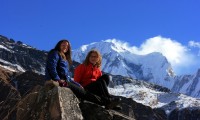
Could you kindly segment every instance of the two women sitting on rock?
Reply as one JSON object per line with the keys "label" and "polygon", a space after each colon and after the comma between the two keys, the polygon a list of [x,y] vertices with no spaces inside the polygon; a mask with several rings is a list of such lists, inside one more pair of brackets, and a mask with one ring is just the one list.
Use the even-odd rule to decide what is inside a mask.
{"label": "two women sitting on rock", "polygon": [[100,53],[96,50],[91,50],[88,54],[84,62],[78,66],[75,70],[74,75],[74,80],[71,79],[69,69],[72,64],[71,53],[71,49],[70,42],[67,40],[61,40],[56,44],[55,48],[50,51],[47,59],[45,75],[47,80],[52,80],[56,82],[62,87],[66,87],[70,88],[77,97],[82,100],[86,100],[101,105],[105,106],[108,109],[119,109],[119,103],[120,99],[115,97],[113,97],[109,94],[107,86],[108,86],[109,82],[109,76],[107,75],[102,75],[102,73],[100,69],[101,65],[101,61],[102,59]]}

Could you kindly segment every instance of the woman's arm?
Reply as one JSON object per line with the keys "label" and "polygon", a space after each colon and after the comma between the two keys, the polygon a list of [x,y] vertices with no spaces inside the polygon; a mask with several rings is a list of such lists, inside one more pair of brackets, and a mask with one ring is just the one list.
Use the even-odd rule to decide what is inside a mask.
{"label": "woman's arm", "polygon": [[60,59],[57,51],[53,51],[53,52],[49,54],[47,62],[47,69],[49,76],[50,74],[51,79],[56,80],[56,81],[60,80],[60,77],[58,75],[56,67],[57,67],[57,64],[59,60]]}

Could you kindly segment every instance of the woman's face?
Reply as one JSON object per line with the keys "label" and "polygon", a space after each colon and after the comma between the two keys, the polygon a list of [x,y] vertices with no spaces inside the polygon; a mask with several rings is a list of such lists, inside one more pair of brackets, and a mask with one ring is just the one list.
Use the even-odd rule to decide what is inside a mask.
{"label": "woman's face", "polygon": [[61,52],[66,53],[68,50],[69,46],[68,42],[65,42],[65,41],[61,43],[60,48]]}
{"label": "woman's face", "polygon": [[98,62],[99,58],[98,60],[98,55],[95,53],[91,53],[89,58],[89,62],[93,64],[94,65]]}

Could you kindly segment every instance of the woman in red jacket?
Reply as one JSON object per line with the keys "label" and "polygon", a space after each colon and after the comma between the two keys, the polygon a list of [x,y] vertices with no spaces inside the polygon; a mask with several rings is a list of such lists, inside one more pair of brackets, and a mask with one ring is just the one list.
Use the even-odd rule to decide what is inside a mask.
{"label": "woman in red jacket", "polygon": [[[109,82],[109,76],[106,74],[102,75],[101,69],[101,64],[102,58],[100,54],[97,50],[91,50],[87,55],[85,61],[81,64],[75,68],[74,75],[74,80],[79,83],[84,87],[84,89],[94,94],[100,96],[103,101],[106,105],[109,105],[106,107],[111,107],[109,106],[112,102],[113,103],[116,105],[119,103],[119,99],[118,98],[114,98],[109,94],[107,86],[108,86]],[[116,106],[111,105],[114,107]]]}

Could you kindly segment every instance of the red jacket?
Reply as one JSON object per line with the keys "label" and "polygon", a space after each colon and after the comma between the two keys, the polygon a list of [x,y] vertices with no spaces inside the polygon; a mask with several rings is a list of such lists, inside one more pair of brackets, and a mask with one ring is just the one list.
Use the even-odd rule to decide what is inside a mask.
{"label": "red jacket", "polygon": [[100,68],[98,68],[94,66],[91,64],[90,64],[86,66],[85,64],[81,64],[75,68],[74,75],[74,81],[78,82],[79,83],[84,87],[91,83],[95,81],[101,76],[102,76],[102,72],[101,72]]}

